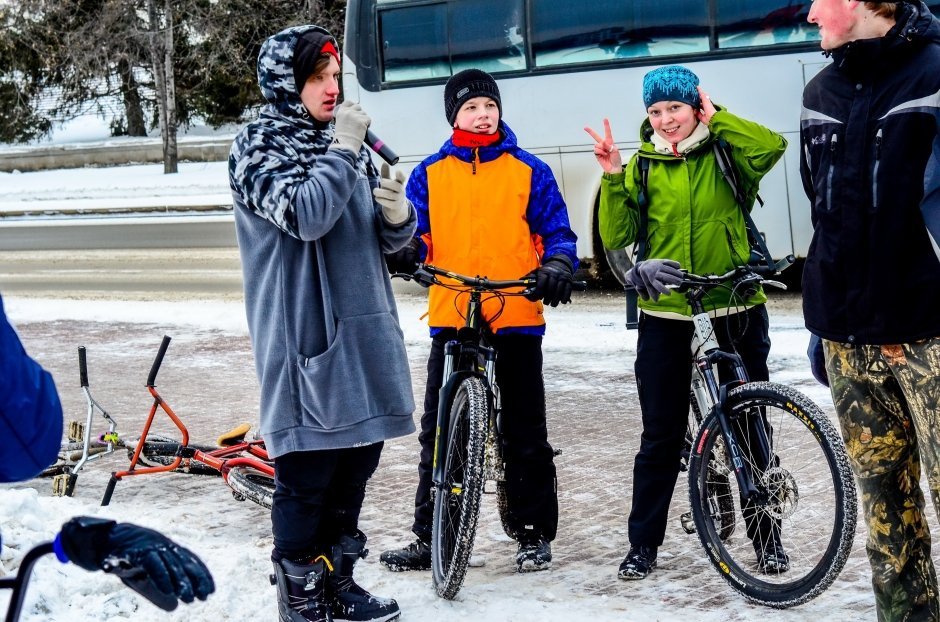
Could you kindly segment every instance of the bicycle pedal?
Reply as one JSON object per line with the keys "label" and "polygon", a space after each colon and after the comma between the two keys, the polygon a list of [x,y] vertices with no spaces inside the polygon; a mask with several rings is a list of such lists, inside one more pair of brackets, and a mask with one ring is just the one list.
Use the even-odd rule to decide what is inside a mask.
{"label": "bicycle pedal", "polygon": [[83,423],[79,421],[69,421],[67,429],[67,434],[69,441],[74,442],[83,441],[85,428]]}
{"label": "bicycle pedal", "polygon": [[680,522],[684,531],[688,534],[696,533],[696,527],[693,520],[691,512],[684,512],[680,517]]}
{"label": "bicycle pedal", "polygon": [[66,496],[71,497],[73,494],[77,476],[76,474],[63,473],[53,477],[53,496],[57,496],[59,497]]}

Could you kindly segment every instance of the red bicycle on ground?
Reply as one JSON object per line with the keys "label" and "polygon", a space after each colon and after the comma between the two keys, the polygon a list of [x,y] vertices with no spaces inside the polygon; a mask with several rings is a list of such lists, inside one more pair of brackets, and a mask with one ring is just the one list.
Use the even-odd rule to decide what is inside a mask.
{"label": "red bicycle on ground", "polygon": [[[270,510],[272,504],[274,489],[274,467],[262,439],[246,440],[250,425],[242,424],[220,436],[216,447],[204,445],[190,444],[188,430],[180,418],[156,390],[155,381],[171,339],[168,335],[164,336],[148,377],[147,387],[154,400],[139,439],[135,442],[125,442],[131,462],[128,469],[112,473],[101,504],[105,506],[109,504],[118,481],[128,477],[173,471],[197,474],[221,476],[237,500],[250,500]],[[181,433],[181,440],[177,440],[149,434],[159,408],[166,414]]]}

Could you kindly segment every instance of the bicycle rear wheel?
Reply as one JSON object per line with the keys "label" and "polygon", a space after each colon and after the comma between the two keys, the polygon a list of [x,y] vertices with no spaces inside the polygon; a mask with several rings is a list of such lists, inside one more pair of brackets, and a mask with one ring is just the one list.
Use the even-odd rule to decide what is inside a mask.
{"label": "bicycle rear wheel", "polygon": [[[167,466],[175,460],[180,447],[180,443],[170,438],[157,435],[149,435],[144,443],[138,462],[142,467]],[[191,460],[184,460],[178,468],[173,471],[198,475],[212,475],[217,476],[221,475],[219,471],[205,464]],[[138,443],[140,439],[135,439],[126,443],[126,447],[128,458],[132,459]],[[214,451],[217,447],[189,444],[190,448],[207,452]]]}
{"label": "bicycle rear wheel", "polygon": [[484,448],[487,430],[489,404],[485,385],[479,377],[469,377],[460,382],[451,404],[449,429],[446,433],[447,447],[444,459],[444,481],[440,489],[435,489],[432,535],[432,577],[437,592],[442,598],[453,599],[462,585],[472,550],[484,483]]}
{"label": "bicycle rear wheel", "polygon": [[249,500],[267,509],[271,509],[275,487],[274,478],[249,467],[235,467],[230,470],[226,478],[226,482],[233,492],[233,496],[239,501]]}
{"label": "bicycle rear wheel", "polygon": [[[717,418],[712,414],[705,420],[693,445],[689,471],[689,494],[696,530],[710,560],[732,587],[751,601],[781,609],[800,604],[818,596],[834,581],[846,563],[855,533],[857,500],[853,479],[840,435],[824,413],[807,397],[789,387],[767,382],[751,382],[730,392],[724,409],[735,430],[753,430],[755,425],[769,426],[770,460],[758,465],[744,439],[738,438],[741,457],[758,490],[765,495],[765,501],[743,505]],[[788,570],[764,571],[758,568],[756,549],[771,543],[776,536],[789,557]],[[724,508],[734,504],[746,527],[722,539],[721,522],[714,519],[717,495]]]}

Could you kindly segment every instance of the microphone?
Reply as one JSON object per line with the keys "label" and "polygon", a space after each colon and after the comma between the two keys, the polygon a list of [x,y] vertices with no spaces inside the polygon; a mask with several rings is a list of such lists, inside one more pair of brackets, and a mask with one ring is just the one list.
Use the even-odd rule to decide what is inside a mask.
{"label": "microphone", "polygon": [[399,156],[385,143],[373,133],[371,129],[368,129],[365,135],[364,140],[368,147],[376,153],[386,162],[390,165],[395,165],[399,160]]}

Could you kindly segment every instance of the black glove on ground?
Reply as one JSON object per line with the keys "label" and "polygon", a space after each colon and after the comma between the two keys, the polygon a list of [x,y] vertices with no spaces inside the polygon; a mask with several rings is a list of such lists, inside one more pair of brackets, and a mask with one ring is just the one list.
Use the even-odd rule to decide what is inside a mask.
{"label": "black glove on ground", "polygon": [[68,560],[89,571],[101,570],[117,575],[123,583],[166,611],[176,609],[178,599],[190,604],[196,597],[204,601],[215,589],[214,582],[208,569],[196,555],[158,532],[132,524],[84,516],[74,518],[63,525],[55,543],[57,554],[61,551]]}
{"label": "black glove on ground", "polygon": [[813,375],[816,380],[825,386],[829,388],[829,383],[822,340],[818,335],[811,334],[807,352],[810,362],[811,370]]}
{"label": "black glove on ground", "polygon": [[527,274],[525,278],[536,278],[536,287],[524,297],[532,301],[541,300],[552,307],[557,307],[558,303],[565,304],[570,302],[571,296],[573,271],[571,262],[564,256],[556,255],[546,259],[540,267]]}
{"label": "black glove on ground", "polygon": [[658,302],[659,295],[669,292],[668,285],[676,285],[681,283],[683,276],[678,262],[667,259],[652,259],[639,262],[629,270],[626,276],[628,282],[634,286],[639,296],[645,300],[650,298]]}
{"label": "black glove on ground", "polygon": [[386,254],[385,257],[389,273],[398,273],[413,274],[417,268],[420,261],[420,253],[421,241],[417,238],[412,238],[405,246],[395,252]]}

